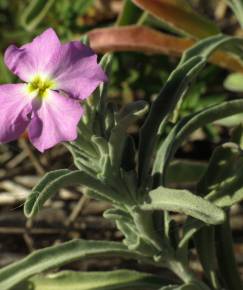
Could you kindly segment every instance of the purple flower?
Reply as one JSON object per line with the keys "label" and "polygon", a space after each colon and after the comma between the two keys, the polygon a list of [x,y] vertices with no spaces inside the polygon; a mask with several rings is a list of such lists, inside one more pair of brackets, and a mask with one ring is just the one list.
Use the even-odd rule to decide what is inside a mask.
{"label": "purple flower", "polygon": [[77,41],[67,43],[62,45],[53,29],[49,28],[40,35],[35,38],[32,42],[24,45],[19,48],[13,45],[7,48],[4,56],[4,60],[9,69],[25,83],[18,84],[8,84],[0,85],[0,142],[5,143],[16,139],[27,129],[30,140],[37,149],[42,152],[62,141],[71,141],[77,139],[77,125],[84,112],[78,100],[84,100],[93,92],[100,83],[107,80],[105,73],[97,63],[97,55],[89,48]]}

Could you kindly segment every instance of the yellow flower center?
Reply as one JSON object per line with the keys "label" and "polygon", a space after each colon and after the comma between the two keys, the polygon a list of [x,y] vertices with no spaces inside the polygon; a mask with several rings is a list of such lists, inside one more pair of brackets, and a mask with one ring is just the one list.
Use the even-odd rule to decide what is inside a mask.
{"label": "yellow flower center", "polygon": [[30,94],[34,94],[37,97],[42,99],[48,95],[48,91],[51,89],[55,88],[55,82],[46,78],[41,77],[41,76],[38,75],[34,77],[30,83],[28,83],[27,88],[27,89]]}

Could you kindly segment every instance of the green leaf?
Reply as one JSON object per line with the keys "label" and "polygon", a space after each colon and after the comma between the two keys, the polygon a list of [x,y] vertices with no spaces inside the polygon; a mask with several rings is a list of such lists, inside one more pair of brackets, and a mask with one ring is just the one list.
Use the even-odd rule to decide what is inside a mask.
{"label": "green leaf", "polygon": [[[40,194],[45,188],[51,182],[71,172],[67,169],[61,169],[59,170],[53,171],[46,174],[32,190],[31,194],[29,195],[25,204],[25,214],[28,216],[30,213],[30,207],[31,209],[38,198],[39,200],[39,196]],[[49,198],[49,197],[50,196],[46,197],[42,204]]]}
{"label": "green leaf", "polygon": [[109,219],[113,221],[117,220],[121,220],[126,222],[128,223],[132,222],[132,217],[125,211],[118,208],[109,208],[111,209],[107,209],[103,214],[104,218]]}
{"label": "green leaf", "polygon": [[[198,188],[208,193],[207,199],[213,202],[220,207],[229,207],[243,199],[242,165],[241,151],[237,146],[231,143],[227,143],[213,155],[213,161],[211,161],[210,170],[207,174],[207,180],[202,180],[200,185]],[[160,178],[160,184],[164,184],[165,182],[164,178],[167,171],[170,160],[172,159],[177,149],[194,130],[208,123],[224,117],[242,112],[243,108],[243,100],[235,100],[211,107],[198,113],[183,119],[174,127],[158,151],[156,158],[155,168],[161,168],[160,171],[164,173],[160,177],[157,171],[157,177],[154,171],[154,176],[158,179]],[[226,151],[230,154],[223,156],[220,152],[220,150]],[[231,158],[222,160],[221,157]],[[207,190],[205,187],[207,182]]]}
{"label": "green leaf", "polygon": [[129,104],[123,108],[117,117],[117,124],[112,128],[111,133],[109,140],[109,155],[111,159],[111,163],[114,169],[114,170],[118,170],[121,166],[121,162],[127,137],[127,131],[128,127],[144,116],[148,110],[148,104],[144,101],[138,101]]}
{"label": "green leaf", "polygon": [[232,178],[234,178],[238,170],[242,168],[243,164],[242,152],[239,146],[234,143],[229,142],[223,144],[219,146],[214,150],[213,154],[210,159],[207,169],[202,177],[198,183],[197,189],[198,195],[204,196],[211,192],[219,191],[222,186],[224,186],[232,181]]}
{"label": "green leaf", "polygon": [[[123,233],[124,237],[123,242],[129,249],[134,250],[140,250],[141,246],[143,243],[141,240],[141,238],[137,229],[134,224],[134,223],[120,219],[119,221],[117,218],[116,223],[116,225],[119,230]],[[143,251],[147,254],[149,252],[147,251]]]}
{"label": "green leaf", "polygon": [[196,247],[197,252],[206,277],[210,281],[212,288],[217,289],[220,287],[217,272],[216,252],[215,237],[215,228],[211,226],[212,227],[204,227],[197,232],[194,236],[194,243]]}
{"label": "green leaf", "polygon": [[51,172],[46,174],[42,179],[33,189],[31,193],[28,197],[25,203],[24,210],[26,216],[29,217],[36,215],[46,201],[62,187],[66,186],[75,185],[83,185],[93,190],[99,194],[99,196],[112,199],[111,196],[114,195],[114,191],[97,179],[89,175],[85,172],[80,170],[71,171],[64,169],[63,170],[59,170]]}
{"label": "green leaf", "polygon": [[176,151],[181,145],[188,137],[192,133],[197,129],[207,124],[226,117],[243,112],[243,100],[234,100],[212,106],[199,112],[188,116],[184,118],[176,124],[164,141],[159,147],[157,151],[153,169],[153,175],[155,180],[155,184],[159,185],[165,183],[165,178],[168,166],[174,155]]}
{"label": "green leaf", "polygon": [[52,5],[53,5],[55,1],[53,0],[31,0],[29,4],[23,12],[20,20],[25,29],[29,31],[33,31],[43,19],[48,12],[49,12]]}
{"label": "green leaf", "polygon": [[[209,162],[213,166],[218,165],[223,167],[221,171],[215,176],[215,180],[212,180],[213,184],[207,188],[210,190],[206,198],[210,200],[220,207],[230,207],[235,204],[243,200],[243,182],[242,177],[243,163],[243,159],[242,150],[237,152],[230,158],[222,158],[217,160],[213,154],[212,161]],[[212,173],[212,169],[209,167],[208,174]],[[222,165],[223,161],[225,164],[224,168]]]}
{"label": "green leaf", "polygon": [[[84,104],[85,106],[85,114],[82,119],[80,123],[81,123],[81,126],[84,122],[84,126],[82,126],[81,130],[81,134],[82,132],[83,127],[87,127],[93,132],[98,132],[101,136],[105,136],[105,124],[104,124],[106,115],[107,105],[105,101],[108,87],[108,82],[102,82],[99,87],[95,91],[91,97],[86,100],[88,101]],[[101,59],[99,63],[99,64],[108,75],[110,71],[113,55],[110,53],[106,53]]]}
{"label": "green leaf", "polygon": [[25,290],[29,289],[38,290],[106,290],[129,290],[152,289],[156,289],[166,282],[157,276],[149,274],[134,271],[124,270],[115,270],[117,271],[105,272],[81,272],[64,271],[56,274],[52,274],[47,276],[39,275],[32,278],[18,285],[10,290]]}
{"label": "green leaf", "polygon": [[206,200],[202,198],[197,196],[186,190],[181,190],[166,188],[161,186],[156,189],[149,192],[149,198],[151,199],[140,207],[144,210],[162,210],[178,212],[191,216],[204,222],[208,224],[219,224],[223,222],[225,217],[223,210]]}
{"label": "green leaf", "polygon": [[206,198],[215,204],[220,207],[229,207],[238,202],[243,201],[243,155],[240,146],[234,143],[228,142],[216,148],[209,162],[207,170],[202,178],[198,184],[198,193],[203,196],[207,195]]}
{"label": "green leaf", "polygon": [[[92,133],[94,132],[95,134],[100,136],[105,137],[109,134],[109,130],[112,125],[114,121],[114,116],[113,109],[110,104],[107,104],[106,99],[108,87],[109,82],[102,82],[98,89],[95,91],[91,97],[87,99],[87,102],[83,105],[85,105],[86,113],[82,119],[80,123],[84,123],[84,126],[89,128]],[[103,69],[108,76],[111,71],[112,65],[111,67],[113,56],[111,53],[106,53],[102,58],[99,64]],[[82,128],[81,133],[82,135]]]}
{"label": "green leaf", "polygon": [[[109,73],[109,72],[111,68],[111,64],[113,56],[111,53],[106,53],[102,58],[99,64],[102,67],[105,72]],[[98,91],[99,91],[100,102],[102,101],[105,96],[106,91],[107,87],[108,86],[104,83],[102,83],[99,87]]]}
{"label": "green leaf", "polygon": [[147,174],[149,170],[150,164],[151,154],[154,149],[155,144],[156,140],[156,136],[160,125],[174,107],[179,98],[184,94],[190,80],[191,81],[204,65],[204,62],[201,61],[200,57],[195,57],[189,61],[179,67],[172,74],[166,83],[164,87],[157,98],[153,103],[150,110],[149,114],[145,122],[140,131],[139,158],[139,168],[140,182],[143,180],[145,183]]}
{"label": "green leaf", "polygon": [[243,92],[243,74],[241,73],[232,73],[228,75],[224,81],[224,86],[227,90],[235,92]]}
{"label": "green leaf", "polygon": [[118,256],[122,258],[141,258],[136,254],[128,250],[123,244],[115,242],[101,241],[75,240],[61,244],[49,247],[34,252],[25,258],[4,268],[0,269],[0,289],[7,290],[32,276],[47,270],[62,266],[73,261],[96,257],[105,257]]}
{"label": "green leaf", "polygon": [[[237,172],[241,172],[243,168],[243,162],[242,153],[239,146],[234,143],[226,143],[216,148],[210,160],[207,170],[201,179],[198,184],[197,191],[201,196],[205,196],[208,192],[212,192],[214,194],[206,197],[218,205],[216,195],[222,197],[221,191],[223,186],[228,188],[227,195],[232,195],[234,191],[227,186],[233,183],[237,175]],[[204,227],[194,235],[194,240],[198,255],[208,280],[210,281],[213,288],[219,288],[219,281],[217,275],[218,266],[216,262],[215,233],[215,227]],[[242,179],[243,174],[240,174]]]}
{"label": "green leaf", "polygon": [[183,235],[178,245],[177,253],[178,257],[187,261],[188,257],[188,244],[190,240],[198,231],[200,229],[205,225],[203,222],[190,217],[188,217],[184,225],[183,226]]}
{"label": "green leaf", "polygon": [[180,99],[186,92],[190,83],[195,79],[206,63],[209,56],[217,49],[225,45],[231,45],[227,49],[231,51],[243,43],[243,39],[221,35],[217,35],[198,42],[195,46],[191,48],[184,53],[180,62],[176,69],[172,72],[164,86],[152,105],[148,116],[140,131],[139,157],[139,167],[138,169],[140,182],[146,183],[148,172],[149,172],[151,159],[157,139],[157,135],[168,119],[169,115],[173,110]]}

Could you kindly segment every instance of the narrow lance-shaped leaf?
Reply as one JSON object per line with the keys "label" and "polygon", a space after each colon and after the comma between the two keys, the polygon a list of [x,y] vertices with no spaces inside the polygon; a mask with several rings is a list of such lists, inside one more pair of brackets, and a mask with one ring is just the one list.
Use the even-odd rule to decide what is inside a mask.
{"label": "narrow lance-shaped leaf", "polygon": [[140,181],[147,182],[147,174],[150,168],[150,162],[156,140],[156,136],[160,127],[165,123],[170,113],[174,108],[180,98],[184,95],[188,88],[189,83],[194,80],[206,63],[208,57],[218,48],[231,43],[231,50],[234,44],[237,46],[243,43],[242,39],[222,35],[219,35],[200,41],[193,47],[184,53],[178,67],[173,71],[156,99],[153,103],[149,114],[145,122],[140,131],[139,158],[139,169],[138,167]]}
{"label": "narrow lance-shaped leaf", "polygon": [[168,114],[174,107],[178,99],[184,94],[190,79],[189,77],[194,78],[197,73],[204,66],[204,62],[199,57],[195,57],[180,67],[179,69],[174,71],[167,82],[157,98],[152,105],[148,116],[144,124],[140,130],[139,157],[138,155],[139,166],[138,170],[140,182],[144,184],[147,182],[147,174],[150,168],[150,162],[156,141],[156,137],[159,127],[161,123],[165,119]]}
{"label": "narrow lance-shaped leaf", "polygon": [[[99,64],[103,68],[106,73],[109,73],[110,71],[112,60],[112,54],[110,53],[106,53],[102,58]],[[101,103],[104,102],[105,94],[106,94],[107,84],[103,83],[102,82],[98,89],[99,93],[99,103],[101,107]],[[99,107],[95,109],[98,110],[99,108]]]}
{"label": "narrow lance-shaped leaf", "polygon": [[217,275],[217,268],[218,266],[216,260],[216,252],[215,235],[215,231],[214,227],[210,226],[212,227],[204,227],[197,232],[194,236],[194,242],[197,252],[200,261],[204,271],[205,275],[212,286],[212,287],[217,288],[215,287],[220,288],[218,273]]}
{"label": "narrow lance-shaped leaf", "polygon": [[216,148],[213,153],[209,161],[207,169],[202,177],[199,181],[197,187],[197,191],[200,196],[206,196],[209,192],[214,191],[218,191],[222,185],[226,185],[226,183],[230,183],[235,176],[238,170],[243,167],[243,163],[242,152],[240,148],[237,144],[230,142],[221,145]]}
{"label": "narrow lance-shaped leaf", "polygon": [[[218,204],[217,199],[217,195],[224,200],[224,197],[230,197],[227,199],[231,200],[232,195],[234,200],[235,187],[231,185],[235,183],[235,179],[239,179],[242,180],[243,161],[242,152],[237,144],[229,142],[217,147],[211,158],[206,172],[199,182],[197,192],[202,196],[208,195],[208,199]],[[213,227],[206,227],[198,231],[194,237],[194,240],[197,251],[199,257],[205,273],[214,288],[219,288],[219,284],[217,274],[218,270],[218,266],[216,262],[215,231]],[[213,196],[207,193],[212,191]],[[226,191],[222,190],[222,187],[227,189]],[[240,188],[242,188],[242,181]],[[231,286],[229,289],[233,289]]]}
{"label": "narrow lance-shaped leaf", "polygon": [[110,188],[102,183],[96,178],[96,179],[85,172],[79,170],[75,171],[63,170],[59,170],[57,171],[51,172],[43,177],[39,184],[33,188],[32,192],[27,199],[25,203],[24,211],[26,216],[29,217],[33,216],[38,213],[38,212],[46,201],[62,187],[70,185],[76,185],[78,184],[83,185],[93,190],[98,193],[101,197],[104,196],[107,200],[107,197],[111,197],[114,193]]}
{"label": "narrow lance-shaped leaf", "polygon": [[149,274],[134,271],[124,270],[115,270],[117,271],[105,272],[80,272],[64,271],[59,273],[46,276],[40,275],[34,277],[18,285],[10,290],[25,290],[30,288],[34,290],[52,290],[56,289],[61,290],[107,290],[114,289],[118,290],[131,289],[137,290],[144,289],[156,289],[165,283],[162,279],[157,276]]}
{"label": "narrow lance-shaped leaf", "polygon": [[115,242],[92,241],[80,240],[74,240],[62,244],[45,248],[34,252],[25,258],[4,268],[0,269],[0,289],[7,290],[32,276],[45,271],[64,265],[73,261],[102,256],[108,257],[113,256],[119,256],[125,258],[138,258],[140,257],[128,250],[123,244]]}
{"label": "narrow lance-shaped leaf", "polygon": [[207,170],[205,174],[198,184],[198,192],[207,195],[207,199],[211,200],[213,202],[217,205],[225,208],[230,207],[234,204],[243,200],[243,155],[240,146],[234,143],[229,142],[217,147],[212,156]]}
{"label": "narrow lance-shaped leaf", "polygon": [[30,211],[28,209],[31,204],[32,207],[32,205],[38,197],[40,193],[49,183],[71,172],[67,169],[61,169],[59,170],[53,171],[46,174],[38,183],[32,190],[31,194],[29,195],[25,205],[25,211],[28,212]]}
{"label": "narrow lance-shaped leaf", "polygon": [[232,100],[234,101],[225,102],[221,104],[215,105],[190,116],[183,118],[171,131],[164,142],[162,143],[157,152],[154,164],[153,171],[153,175],[155,178],[155,184],[165,184],[165,178],[169,163],[172,159],[176,151],[182,143],[187,139],[189,135],[197,129],[207,124],[234,114],[237,114],[243,111],[243,100]]}
{"label": "narrow lance-shaped leaf", "polygon": [[[197,191],[201,196],[205,196],[209,192],[214,192],[213,196],[214,195],[221,191],[221,188],[230,184],[234,183],[235,176],[237,175],[237,171],[242,171],[242,153],[238,145],[234,143],[226,143],[216,148],[210,160],[208,168],[206,172],[199,182]],[[199,257],[205,273],[208,279],[214,287],[218,288],[219,284],[217,274],[216,254],[215,241],[215,230],[212,226],[203,228],[194,235],[194,240],[197,251]],[[228,187],[227,195],[233,195],[234,190],[233,190],[232,186]],[[216,197],[212,198],[213,197],[209,198],[215,203]],[[240,174],[240,175],[242,179],[242,174]],[[221,196],[220,192],[219,194],[220,198]]]}
{"label": "narrow lance-shaped leaf", "polygon": [[111,133],[109,140],[109,151],[112,165],[116,170],[120,168],[122,156],[126,140],[127,134],[127,130],[131,124],[132,124],[136,121],[144,116],[148,110],[148,106],[146,102],[142,101],[139,101],[129,104],[118,114],[117,119],[117,125],[112,128]]}
{"label": "narrow lance-shaped leaf", "polygon": [[[86,113],[82,119],[79,126],[80,127],[81,135],[86,128],[87,128],[93,132],[98,132],[103,136],[105,133],[104,117],[106,113],[106,107],[105,100],[108,86],[108,82],[103,83],[103,81],[98,88],[93,94],[90,98],[88,98],[86,103],[85,104]],[[99,64],[106,73],[108,75],[111,69],[112,55],[111,53],[106,53],[101,59],[100,63]]]}
{"label": "narrow lance-shaped leaf", "polygon": [[181,190],[166,188],[161,186],[156,189],[149,192],[149,201],[143,204],[141,207],[144,210],[162,210],[178,212],[191,216],[204,222],[210,224],[218,224],[223,222],[225,217],[223,210],[222,210],[210,202],[204,199],[193,194],[187,190]]}
{"label": "narrow lance-shaped leaf", "polygon": [[[93,118],[92,120],[87,120],[86,125],[92,127],[92,131],[96,132],[99,135],[105,137],[107,134],[107,130],[105,122],[107,118],[107,115],[110,113],[106,106],[108,106],[106,100],[109,81],[105,83],[102,83],[93,95],[93,98],[90,98],[89,106],[86,107],[90,111]],[[112,65],[111,67],[113,55],[110,53],[106,53],[102,58],[99,64],[103,69],[106,73],[108,76],[111,72]]]}
{"label": "narrow lance-shaped leaf", "polygon": [[188,244],[190,240],[195,234],[197,231],[201,229],[205,225],[202,221],[195,219],[191,217],[188,217],[183,227],[183,236],[178,245],[177,253],[178,257],[187,261],[188,259]]}

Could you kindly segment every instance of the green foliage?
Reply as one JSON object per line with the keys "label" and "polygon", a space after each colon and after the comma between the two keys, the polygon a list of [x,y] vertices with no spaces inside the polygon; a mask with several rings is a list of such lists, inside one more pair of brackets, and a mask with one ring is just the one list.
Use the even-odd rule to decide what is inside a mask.
{"label": "green foliage", "polygon": [[224,222],[224,213],[223,211],[206,200],[199,197],[186,190],[181,190],[165,188],[161,186],[149,192],[149,201],[142,205],[142,210],[163,210],[179,212],[193,217],[203,221],[209,224],[216,224]]}
{"label": "green foliage", "polygon": [[164,283],[164,281],[158,277],[153,275],[143,273],[134,271],[122,270],[118,270],[110,272],[91,272],[85,273],[66,271],[61,272],[57,274],[53,274],[48,276],[39,275],[32,278],[20,284],[11,290],[25,290],[30,288],[34,290],[55,290],[53,289],[63,290],[68,288],[70,290],[108,290],[112,289],[123,290],[135,289],[133,290],[146,289],[156,289]]}
{"label": "green foliage", "polygon": [[[233,143],[226,143],[214,150],[214,153],[210,160],[207,171],[206,170],[205,174],[198,184],[198,190],[199,194],[207,195],[207,198],[212,201],[219,206],[223,208],[230,207],[236,203],[243,200],[243,192],[242,173],[243,159],[242,152],[240,148],[237,144]],[[213,176],[211,172],[215,172]]]}
{"label": "green foliage", "polygon": [[212,287],[215,288],[219,287],[219,280],[217,272],[217,266],[218,268],[216,257],[215,236],[215,229],[212,227],[204,227],[197,232],[194,237],[194,241],[200,261],[203,267],[205,274],[205,275],[210,282]]}
{"label": "green foliage", "polygon": [[142,101],[138,101],[127,105],[123,109],[117,116],[116,120],[117,124],[112,128],[109,140],[109,153],[111,160],[111,164],[114,166],[118,166],[120,167],[123,154],[126,140],[127,138],[127,129],[134,123],[138,120],[142,118],[146,114],[148,110],[148,106],[146,102]]}
{"label": "green foliage", "polygon": [[[74,171],[70,171],[65,169],[59,170],[47,173],[37,185],[33,189],[33,190],[26,201],[24,210],[27,217],[31,217],[37,214],[40,209],[42,208],[44,203],[54,194],[62,187],[70,185],[80,185],[78,184],[84,185],[90,189],[96,192],[97,195],[102,199],[103,195],[107,199],[113,199],[112,196],[114,196],[114,200],[117,200],[113,193],[111,188],[100,182],[96,179],[86,173],[86,172],[78,170]],[[119,200],[119,197],[116,198]]]}
{"label": "green foliage", "polygon": [[[118,112],[113,105],[107,103],[107,84],[101,87],[86,104],[86,114],[79,125],[79,135],[76,141],[65,144],[72,154],[78,170],[72,171],[64,169],[51,172],[45,175],[32,191],[25,204],[25,212],[27,216],[34,216],[41,209],[45,202],[63,186],[79,184],[88,188],[87,194],[94,198],[110,201],[113,207],[104,213],[105,217],[115,221],[118,228],[124,235],[123,245],[118,243],[86,241],[79,240],[37,251],[25,259],[2,269],[0,273],[0,287],[7,289],[25,280],[31,278],[27,282],[42,288],[41,283],[46,283],[46,287],[52,287],[60,278],[45,278],[31,277],[39,273],[65,264],[74,260],[103,255],[107,256],[116,255],[126,258],[134,258],[140,261],[158,266],[168,266],[186,283],[178,286],[165,286],[169,289],[208,289],[206,285],[193,276],[188,269],[188,241],[201,231],[206,231],[206,226],[219,224],[224,222],[225,216],[224,211],[218,206],[225,206],[224,199],[228,195],[222,194],[227,186],[236,186],[236,194],[231,190],[236,201],[239,196],[237,189],[241,190],[240,176],[241,149],[234,145],[228,146],[230,155],[220,154],[216,152],[206,170],[204,166],[195,177],[199,178],[203,175],[198,186],[203,193],[184,190],[167,188],[165,180],[170,162],[179,146],[193,131],[210,122],[242,111],[243,104],[242,100],[238,100],[222,103],[185,117],[172,128],[166,138],[160,145],[156,153],[151,177],[149,167],[157,140],[157,135],[162,133],[164,124],[167,124],[172,113],[187,90],[189,85],[206,64],[207,59],[215,49],[221,46],[232,44],[227,49],[234,50],[243,40],[220,35],[202,41],[197,45],[186,52],[178,66],[172,73],[158,97],[154,101],[144,124],[141,129],[141,142],[137,153],[133,138],[128,132],[129,127],[145,116],[148,109],[147,103],[143,101],[138,101],[126,106]],[[138,174],[142,174],[142,187],[137,183],[136,160],[131,154],[133,166],[129,167],[128,171],[123,167],[128,145],[135,156],[138,152],[139,158]],[[184,226],[182,238],[168,211],[182,213],[189,216]],[[216,157],[239,158],[239,162],[228,168],[227,162],[224,168]],[[109,70],[113,58],[109,55],[105,55],[101,62],[104,69]],[[124,281],[119,282],[117,286],[108,286],[113,288],[122,289],[123,285],[137,285]],[[207,259],[209,269],[214,270],[214,265]],[[164,219],[154,218],[164,211]],[[207,233],[202,240],[213,241],[207,239],[210,237]],[[84,280],[80,287],[86,287],[84,283],[92,283]],[[160,232],[154,227],[157,220]],[[200,239],[198,248],[199,254],[202,243]],[[211,171],[216,171],[219,175],[213,175],[213,180]],[[109,285],[109,279],[105,279],[106,284],[103,288]],[[235,139],[240,134],[234,133]],[[161,287],[156,284],[153,289]],[[226,173],[229,174],[229,183],[227,178]],[[221,179],[225,180],[220,186]],[[188,163],[184,166],[190,167]],[[97,290],[99,286],[97,281]]]}
{"label": "green foliage", "polygon": [[[86,194],[95,199],[109,201],[112,207],[104,212],[104,217],[113,221],[124,236],[123,243],[112,242],[75,240],[36,251],[27,257],[0,270],[0,289],[25,290],[30,287],[37,290],[71,289],[90,290],[127,289],[198,290],[221,289],[224,285],[233,290],[238,290],[239,278],[236,270],[228,225],[229,220],[225,218],[225,209],[243,200],[242,161],[242,127],[234,132],[232,140],[216,148],[207,166],[186,161],[171,163],[177,150],[192,132],[212,122],[242,112],[243,108],[243,100],[226,101],[226,95],[216,94],[213,98],[201,99],[207,91],[207,80],[192,84],[205,66],[213,53],[218,49],[234,53],[241,57],[243,39],[219,34],[197,42],[193,47],[185,51],[177,67],[169,74],[170,65],[167,60],[167,69],[154,70],[154,62],[144,65],[144,72],[139,72],[135,65],[125,78],[128,69],[129,57],[134,58],[134,63],[143,62],[149,58],[143,55],[123,55],[105,54],[100,63],[107,73],[112,75],[110,84],[112,88],[108,93],[108,83],[102,85],[84,105],[86,113],[78,125],[78,139],[65,145],[72,155],[77,170],[62,169],[47,173],[33,189],[26,201],[24,210],[27,217],[34,217],[42,208],[45,202],[55,194],[61,187],[77,185],[82,185],[87,189]],[[80,23],[80,17],[89,11],[95,1],[46,1],[36,0],[29,3],[22,14],[13,19],[13,26],[19,29],[16,35],[5,33],[5,46],[12,37],[20,42],[32,37],[40,29],[48,24],[57,28],[63,39],[71,39],[88,29]],[[40,273],[58,268],[71,262],[96,257],[114,257],[132,259],[161,268],[165,267],[173,271],[182,281],[174,285],[153,275],[125,270],[95,273],[63,272],[44,276]],[[177,26],[166,18],[161,18],[178,30],[199,38],[218,33],[218,28],[209,21],[195,13],[186,1],[163,1],[177,11]],[[138,96],[132,94],[133,89],[151,95],[157,90],[158,80],[164,82],[163,88],[152,103],[150,110],[147,101],[137,101],[130,103],[130,99],[126,100],[127,104],[120,111],[108,98],[119,82],[119,91],[133,99]],[[116,25],[139,24],[147,20],[147,10],[143,13],[131,1],[126,0]],[[201,281],[189,268],[189,242],[193,237],[195,242],[197,251],[208,280],[207,284]],[[229,261],[232,268],[228,273],[222,287],[217,276],[222,257]],[[240,79],[238,74],[226,78],[225,85],[228,89],[240,91]],[[171,212],[181,213],[188,216],[181,233]],[[227,233],[227,238],[221,245],[222,256],[214,247],[218,232],[220,239]],[[168,188],[170,184],[182,186],[185,182],[197,184],[197,188],[186,189]],[[12,10],[26,5],[16,3],[11,7],[5,2],[0,5],[13,16]],[[3,61],[0,61],[1,81],[10,81],[8,73],[3,67]],[[139,130],[139,146],[129,130],[134,124]],[[228,1],[235,11],[240,1]],[[185,18],[178,24],[179,16],[189,16],[190,22]],[[161,63],[165,60],[154,57],[153,61]],[[197,27],[192,27],[191,22],[198,23]],[[140,128],[141,119],[145,121]],[[236,14],[240,16],[240,8]],[[224,267],[220,270],[224,275]]]}
{"label": "green foliage", "polygon": [[140,137],[139,162],[139,174],[140,180],[146,181],[148,172],[150,167],[151,152],[153,152],[156,140],[156,136],[160,127],[166,123],[171,112],[182,97],[187,92],[189,82],[192,82],[205,65],[208,57],[218,48],[230,43],[231,45],[230,50],[234,49],[234,44],[239,46],[242,40],[221,35],[218,35],[199,42],[198,44],[184,53],[178,66],[172,73],[157,98],[153,103],[148,116],[141,130]]}
{"label": "green foliage", "polygon": [[221,104],[215,105],[190,116],[185,117],[181,121],[177,123],[168,135],[157,151],[156,157],[153,170],[154,174],[155,182],[164,183],[165,181],[166,171],[168,167],[169,163],[172,159],[176,151],[186,138],[198,128],[206,124],[222,118],[236,114],[242,111],[243,102],[240,100],[235,100],[233,101],[229,101]]}
{"label": "green foliage", "polygon": [[64,243],[63,244],[50,247],[37,251],[23,259],[0,270],[0,285],[1,289],[9,289],[14,286],[32,276],[44,271],[58,267],[76,260],[84,259],[101,256],[119,256],[125,258],[138,258],[140,257],[130,251],[129,252],[125,246],[119,243],[111,242],[92,241],[78,240],[72,240],[72,241]]}

